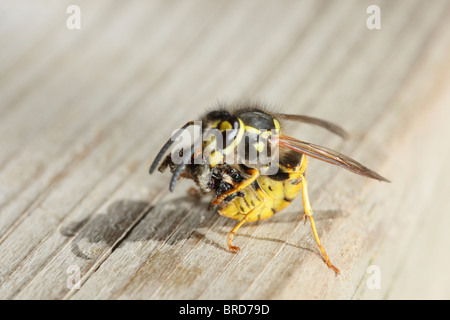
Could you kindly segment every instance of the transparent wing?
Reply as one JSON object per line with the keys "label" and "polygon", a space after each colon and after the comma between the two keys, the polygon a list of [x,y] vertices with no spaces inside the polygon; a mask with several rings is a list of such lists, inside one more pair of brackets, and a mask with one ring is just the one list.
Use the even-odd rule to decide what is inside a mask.
{"label": "transparent wing", "polygon": [[280,135],[278,142],[279,146],[285,147],[295,151],[312,157],[338,166],[346,169],[354,173],[374,179],[381,181],[390,182],[390,181],[356,161],[338,152],[325,147],[301,141],[288,136]]}
{"label": "transparent wing", "polygon": [[333,133],[338,135],[345,139],[348,137],[348,134],[343,128],[336,124],[318,118],[301,115],[279,114],[274,114],[275,117],[281,119],[285,119],[285,120],[301,122],[305,123],[319,126],[328,130]]}

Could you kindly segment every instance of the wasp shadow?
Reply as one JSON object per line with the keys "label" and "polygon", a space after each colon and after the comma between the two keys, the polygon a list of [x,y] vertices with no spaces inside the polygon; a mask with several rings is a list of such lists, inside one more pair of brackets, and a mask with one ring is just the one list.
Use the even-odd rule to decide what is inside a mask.
{"label": "wasp shadow", "polygon": [[119,200],[110,204],[104,213],[99,213],[78,221],[72,221],[60,229],[60,233],[66,237],[73,237],[70,250],[78,257],[89,260],[94,258],[101,247],[111,248],[123,241],[147,241],[151,240],[164,241],[169,244],[173,244],[190,236],[192,232],[184,230],[198,225],[207,227],[215,221],[209,217],[214,216],[214,212],[208,210],[208,204],[204,203],[193,197],[182,197],[152,205],[147,201]]}
{"label": "wasp shadow", "polygon": [[[148,201],[125,200],[118,200],[109,205],[105,212],[93,215],[79,221],[70,222],[60,230],[61,234],[66,237],[73,237],[71,244],[71,250],[77,257],[87,260],[93,259],[107,249],[118,246],[122,241],[154,241],[163,242],[169,245],[175,244],[179,241],[192,237],[202,241],[206,240],[209,244],[228,252],[225,243],[218,243],[206,237],[206,232],[198,231],[202,229],[207,230],[219,219],[224,219],[223,224],[231,230],[236,224],[235,220],[227,219],[219,216],[215,210],[210,210],[208,203],[197,197],[187,196],[166,201],[153,205]],[[273,218],[255,223],[298,223],[300,216],[291,211]],[[334,210],[315,212],[316,222],[325,219],[330,219],[342,216],[342,212]],[[284,240],[269,238],[259,238],[263,241],[279,241],[284,243]],[[253,225],[249,223],[241,228]],[[220,233],[229,234],[223,231],[217,231]]]}

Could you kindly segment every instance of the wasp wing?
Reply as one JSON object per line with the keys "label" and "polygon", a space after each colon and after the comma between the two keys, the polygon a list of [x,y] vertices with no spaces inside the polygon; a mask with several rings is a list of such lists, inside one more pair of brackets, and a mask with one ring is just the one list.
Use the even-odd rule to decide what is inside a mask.
{"label": "wasp wing", "polygon": [[301,141],[288,136],[280,135],[278,142],[279,146],[285,147],[295,151],[341,167],[357,174],[381,181],[390,182],[390,181],[351,158],[331,149],[321,146]]}
{"label": "wasp wing", "polygon": [[333,133],[338,135],[345,139],[348,138],[348,134],[343,128],[338,125],[325,120],[313,117],[302,115],[280,114],[274,114],[275,117],[281,119],[292,121],[302,122],[305,123],[319,126],[328,130]]}

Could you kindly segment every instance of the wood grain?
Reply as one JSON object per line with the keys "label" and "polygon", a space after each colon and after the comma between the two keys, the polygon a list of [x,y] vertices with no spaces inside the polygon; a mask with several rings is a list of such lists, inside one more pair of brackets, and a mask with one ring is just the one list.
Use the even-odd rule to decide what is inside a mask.
{"label": "wood grain", "polygon": [[[446,299],[450,298],[450,260],[446,254],[450,244],[447,164],[450,159],[448,144],[450,109],[450,7],[447,0],[349,1],[237,1],[77,1],[81,11],[81,30],[68,30],[66,9],[72,2],[33,1],[1,1],[0,10],[0,226],[0,299]],[[309,226],[298,222],[303,209],[299,198],[288,209],[267,221],[243,226],[233,240],[242,249],[237,255],[227,251],[226,236],[236,223],[207,210],[208,198],[199,202],[187,196],[191,181],[181,181],[173,194],[168,193],[169,174],[148,176],[148,166],[172,131],[218,104],[254,100],[282,112],[314,116],[338,123],[352,134],[346,142],[318,128],[291,124],[286,127],[290,135],[346,153],[392,181],[389,185],[366,179],[312,159],[308,169],[309,192],[319,234],[332,262],[342,270],[338,277],[323,263]],[[381,30],[368,30],[366,8],[373,3],[381,7]],[[78,274],[79,287],[72,284]]]}

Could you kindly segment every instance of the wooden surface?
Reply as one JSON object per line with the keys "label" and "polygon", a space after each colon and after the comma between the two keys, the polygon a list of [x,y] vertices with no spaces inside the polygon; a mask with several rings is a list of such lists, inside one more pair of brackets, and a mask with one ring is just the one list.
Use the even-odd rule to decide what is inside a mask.
{"label": "wooden surface", "polygon": [[[0,3],[0,299],[339,299],[450,298],[450,236],[449,173],[450,150],[448,146],[450,110],[450,4],[447,0],[355,1],[75,1],[10,1]],[[352,134],[346,142],[320,129],[297,124],[290,127],[290,135],[346,153],[393,181],[389,184],[366,179],[313,159],[308,169],[309,189],[319,235],[333,263],[342,270],[338,277],[323,263],[309,226],[298,223],[302,210],[301,199],[270,220],[241,227],[233,242],[242,249],[237,255],[227,251],[226,238],[235,222],[207,210],[207,199],[199,203],[186,196],[192,181],[181,181],[173,194],[168,193],[169,174],[148,176],[149,164],[171,132],[221,102],[233,102],[243,100],[256,100],[283,111],[319,117],[339,123]],[[366,8],[373,3],[381,7],[381,30],[368,30]],[[81,30],[68,30],[66,8],[73,3],[81,8]],[[80,286],[73,285],[79,274]]]}

